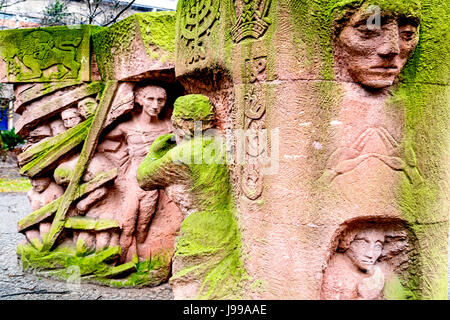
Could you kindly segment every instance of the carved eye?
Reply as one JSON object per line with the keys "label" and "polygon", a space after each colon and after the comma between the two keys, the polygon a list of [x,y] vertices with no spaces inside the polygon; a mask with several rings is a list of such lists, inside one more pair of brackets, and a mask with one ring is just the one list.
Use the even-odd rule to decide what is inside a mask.
{"label": "carved eye", "polygon": [[362,37],[365,38],[372,38],[377,36],[380,35],[380,29],[378,28],[369,29],[367,25],[366,24],[362,24],[364,25],[361,25],[356,28],[359,32]]}
{"label": "carved eye", "polygon": [[410,41],[414,39],[415,37],[415,32],[411,31],[402,31],[401,34],[402,39],[405,41]]}

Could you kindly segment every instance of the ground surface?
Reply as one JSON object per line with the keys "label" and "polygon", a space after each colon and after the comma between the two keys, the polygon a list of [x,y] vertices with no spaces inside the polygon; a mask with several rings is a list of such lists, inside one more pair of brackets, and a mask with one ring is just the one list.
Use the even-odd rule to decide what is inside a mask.
{"label": "ground surface", "polygon": [[[88,284],[71,284],[41,277],[23,272],[17,261],[16,248],[17,244],[26,238],[17,231],[17,222],[32,211],[25,192],[0,192],[0,300],[27,299],[66,299],[89,300],[107,299],[114,300],[140,299],[153,300],[168,300],[173,298],[170,286],[166,284],[153,288],[131,289],[118,289]],[[15,168],[0,160],[0,180],[12,179],[17,180],[20,176]]]}

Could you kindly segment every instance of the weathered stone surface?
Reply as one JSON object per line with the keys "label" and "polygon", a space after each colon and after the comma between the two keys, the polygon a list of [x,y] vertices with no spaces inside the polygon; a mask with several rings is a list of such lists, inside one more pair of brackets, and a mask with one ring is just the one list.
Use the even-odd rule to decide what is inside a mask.
{"label": "weathered stone surface", "polygon": [[32,127],[37,125],[37,123],[44,121],[57,113],[62,111],[77,101],[97,93],[102,89],[102,82],[95,82],[90,84],[84,85],[55,98],[43,104],[36,104],[28,108],[23,112],[21,117],[15,125],[16,133],[23,136],[27,135]]}
{"label": "weathered stone surface", "polygon": [[[154,285],[169,279],[176,298],[328,299],[441,299],[447,296],[448,213],[450,188],[449,89],[450,63],[448,8],[436,0],[312,1],[276,1],[272,0],[201,1],[179,0],[176,16],[176,36],[173,13],[134,15],[110,27],[97,29],[92,37],[93,51],[90,64],[105,83],[62,82],[50,73],[58,70],[58,62],[50,72],[48,87],[16,83],[16,110],[22,114],[17,131],[29,141],[20,159],[25,173],[34,177],[35,189],[30,198],[37,210],[20,223],[29,243],[19,248],[25,266],[46,270],[61,278],[68,278],[67,259],[82,267],[81,280],[94,275],[95,281],[114,286]],[[90,185],[99,173],[117,169],[116,179]],[[70,138],[74,130],[93,119],[83,139]],[[217,163],[204,161],[223,157],[228,161]],[[179,81],[185,92],[172,90]],[[174,112],[162,109],[165,104],[170,108],[174,100]],[[58,193],[60,198],[48,203]],[[47,189],[39,188],[49,181]]]}
{"label": "weathered stone surface", "polygon": [[167,80],[173,79],[174,51],[175,15],[170,12],[163,12],[159,13],[144,13],[131,16],[115,24],[108,28],[104,28],[93,35],[94,48],[96,55],[96,59],[102,79],[107,80],[113,79],[127,81],[146,79]]}

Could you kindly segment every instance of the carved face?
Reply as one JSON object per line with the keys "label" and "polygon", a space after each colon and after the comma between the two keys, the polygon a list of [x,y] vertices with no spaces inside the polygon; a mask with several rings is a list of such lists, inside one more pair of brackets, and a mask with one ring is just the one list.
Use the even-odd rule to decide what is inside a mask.
{"label": "carved face", "polygon": [[91,97],[89,97],[82,100],[78,103],[78,109],[81,115],[86,118],[91,115],[94,114],[95,111],[97,106],[97,100]]}
{"label": "carved face", "polygon": [[340,66],[348,70],[343,71],[351,78],[347,81],[353,81],[361,84],[366,87],[379,89],[391,86],[394,82],[395,78],[399,75],[418,43],[418,27],[416,22],[405,17],[395,18],[387,16],[381,16],[381,27],[368,23],[369,16],[361,9],[354,14],[338,36],[337,43],[338,48],[336,52],[342,62]]}
{"label": "carved face", "polygon": [[31,180],[31,184],[33,187],[34,191],[40,193],[46,190],[48,187],[50,183],[50,178],[46,177],[47,178],[39,178],[33,179]]}
{"label": "carved face", "polygon": [[61,113],[61,117],[63,121],[64,125],[67,129],[71,128],[77,125],[82,122],[83,119],[81,118],[79,110],[76,108],[70,108],[65,110]]}
{"label": "carved face", "polygon": [[58,119],[56,120],[55,120],[50,123],[50,127],[52,131],[52,135],[55,136],[65,131],[66,131],[66,129],[62,120]]}
{"label": "carved face", "polygon": [[156,117],[162,110],[166,103],[167,97],[166,92],[163,88],[156,86],[149,85],[145,87],[137,89],[135,100],[136,103],[142,106],[144,112],[151,117]]}
{"label": "carved face", "polygon": [[369,230],[371,229],[362,231],[356,235],[354,239],[345,253],[356,266],[363,271],[367,271],[371,269],[374,265],[380,256],[382,252],[384,241],[384,233],[379,230]]}

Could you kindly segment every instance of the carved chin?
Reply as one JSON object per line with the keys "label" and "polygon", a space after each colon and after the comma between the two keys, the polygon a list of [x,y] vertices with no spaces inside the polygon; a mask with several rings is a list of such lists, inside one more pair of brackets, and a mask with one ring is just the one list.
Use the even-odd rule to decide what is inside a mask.
{"label": "carved chin", "polygon": [[359,81],[362,85],[369,88],[380,89],[392,86],[394,83],[395,78],[391,79],[364,79],[363,81]]}

